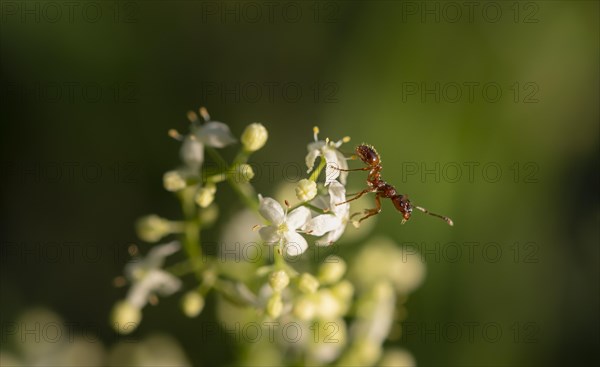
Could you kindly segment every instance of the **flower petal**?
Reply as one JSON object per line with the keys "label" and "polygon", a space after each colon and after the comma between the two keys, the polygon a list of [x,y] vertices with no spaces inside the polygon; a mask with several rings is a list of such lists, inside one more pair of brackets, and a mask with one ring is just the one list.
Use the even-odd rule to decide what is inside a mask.
{"label": "flower petal", "polygon": [[259,213],[266,219],[271,223],[277,226],[281,224],[284,220],[284,211],[281,205],[277,201],[273,199],[268,197],[264,198],[259,197],[259,201],[260,199]]}
{"label": "flower petal", "polygon": [[299,234],[293,231],[289,231],[284,234],[285,239],[284,250],[288,256],[297,256],[305,252],[308,247],[307,241]]}
{"label": "flower petal", "polygon": [[342,224],[335,229],[328,233],[327,234],[322,240],[326,241],[326,244],[329,245],[337,241],[343,234],[345,230],[346,226],[342,221]]}
{"label": "flower petal", "polygon": [[148,301],[149,297],[152,292],[157,292],[164,296],[172,294],[178,290],[181,286],[181,282],[180,279],[164,271],[155,269],[150,271],[139,281],[133,283],[127,295],[127,300],[133,305],[139,308],[144,307]]}
{"label": "flower petal", "polygon": [[268,244],[274,244],[279,242],[281,238],[280,234],[277,231],[277,227],[273,226],[268,226],[260,228],[259,233],[263,241]]}
{"label": "flower petal", "polygon": [[342,224],[339,218],[332,214],[325,214],[314,217],[310,220],[303,229],[309,234],[315,236],[320,236],[337,228]]}
{"label": "flower petal", "polygon": [[337,179],[340,175],[339,168],[342,168],[340,161],[338,159],[338,155],[336,154],[336,150],[330,148],[326,148],[323,153],[327,164],[325,174],[326,172],[326,177],[325,184],[326,186]]}
{"label": "flower petal", "polygon": [[184,140],[180,149],[180,156],[183,162],[189,167],[193,170],[198,170],[204,161],[204,146],[202,142],[201,142],[192,135],[188,135]]}
{"label": "flower petal", "polygon": [[221,148],[231,144],[237,140],[233,136],[228,126],[224,123],[216,121],[212,121],[203,125],[198,129],[196,131],[196,135],[199,140],[203,142],[209,146],[217,148]]}
{"label": "flower petal", "polygon": [[346,201],[346,189],[342,184],[337,181],[333,181],[329,186],[330,206],[331,211],[337,216],[342,218],[346,215],[349,210],[350,203],[345,203],[340,205],[336,205]]}
{"label": "flower petal", "polygon": [[[348,168],[347,160],[345,156],[339,151],[335,149],[335,154],[336,154],[340,170],[341,169],[347,170]],[[340,171],[340,182],[344,185],[346,184],[348,173],[347,171]]]}
{"label": "flower petal", "polygon": [[291,211],[287,216],[286,223],[290,231],[294,231],[299,228],[305,225],[311,218],[311,213],[309,209],[303,206],[301,206]]}
{"label": "flower petal", "polygon": [[169,243],[155,246],[151,249],[143,260],[141,260],[138,264],[147,268],[153,269],[160,268],[164,262],[164,260],[167,256],[171,255],[176,252],[180,249],[180,244],[176,241],[174,241]]}

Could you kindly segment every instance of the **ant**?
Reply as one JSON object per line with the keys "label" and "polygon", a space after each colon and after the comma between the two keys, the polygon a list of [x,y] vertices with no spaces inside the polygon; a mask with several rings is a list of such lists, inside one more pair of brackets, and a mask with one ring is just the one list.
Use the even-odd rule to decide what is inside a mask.
{"label": "ant", "polygon": [[[335,167],[340,171],[370,171],[367,180],[368,188],[363,190],[350,199],[335,205],[339,205],[347,203],[357,199],[370,192],[376,192],[375,202],[377,207],[363,211],[366,215],[359,220],[359,223],[368,218],[381,213],[381,198],[390,198],[395,207],[403,215],[402,224],[409,220],[414,207],[411,203],[406,195],[398,194],[395,187],[382,180],[380,171],[382,170],[381,159],[374,147],[365,144],[361,144],[355,148],[356,155],[368,166],[362,168],[352,169],[342,169]],[[422,212],[441,219],[451,226],[453,226],[453,221],[448,217],[433,213],[422,207],[418,206],[414,206],[418,210]],[[354,213],[352,217],[356,215],[361,213]]]}

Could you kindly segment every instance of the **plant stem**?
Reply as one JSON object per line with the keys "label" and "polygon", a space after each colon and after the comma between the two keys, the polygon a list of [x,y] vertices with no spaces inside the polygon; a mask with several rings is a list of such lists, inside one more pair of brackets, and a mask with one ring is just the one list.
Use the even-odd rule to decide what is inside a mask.
{"label": "plant stem", "polygon": [[249,184],[237,182],[234,178],[233,170],[216,150],[210,147],[206,147],[206,149],[209,154],[216,162],[220,166],[224,167],[228,167],[226,174],[228,183],[236,193],[249,208],[255,211],[258,211],[259,205],[258,200],[254,197],[252,188]]}
{"label": "plant stem", "polygon": [[201,223],[197,212],[197,208],[194,201],[195,186],[184,188],[179,194],[184,218],[183,242],[185,251],[192,264],[197,278],[201,282],[202,276],[201,267],[196,265],[201,263],[202,259],[201,238]]}
{"label": "plant stem", "polygon": [[309,178],[309,180],[316,182],[318,177],[323,169],[326,165],[326,161],[322,156],[319,164],[316,169],[312,172]]}

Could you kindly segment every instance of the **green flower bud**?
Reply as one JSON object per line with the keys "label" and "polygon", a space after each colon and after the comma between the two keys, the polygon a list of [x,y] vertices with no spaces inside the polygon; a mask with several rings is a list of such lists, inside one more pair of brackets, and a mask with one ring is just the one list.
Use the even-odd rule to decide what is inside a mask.
{"label": "green flower bud", "polygon": [[284,289],[286,288],[289,283],[289,277],[285,271],[281,270],[270,273],[269,282],[269,283],[274,292],[280,292]]}
{"label": "green flower bud", "polygon": [[268,138],[268,132],[262,124],[258,123],[254,123],[247,126],[243,133],[241,137],[241,141],[243,145],[245,150],[249,152],[253,152],[258,150],[263,147],[266,142]]}
{"label": "green flower bud", "polygon": [[283,304],[280,293],[274,293],[268,301],[267,304],[266,310],[268,315],[272,318],[277,318],[280,316],[283,309]]}
{"label": "green flower bud", "polygon": [[140,322],[142,318],[142,314],[140,308],[133,305],[129,302],[125,300],[116,303],[112,310],[111,317],[112,325],[115,330],[119,333],[124,335],[128,334],[132,332],[136,329]]}
{"label": "green flower bud", "polygon": [[311,293],[315,293],[319,287],[319,282],[315,277],[308,273],[302,273],[299,278],[298,287],[301,292],[309,294]]}
{"label": "green flower bud", "polygon": [[182,307],[184,314],[188,317],[192,318],[196,317],[200,314],[204,307],[205,303],[204,297],[197,291],[189,291],[183,296],[182,301]]}
{"label": "green flower bud", "polygon": [[334,255],[331,255],[326,258],[321,266],[320,265],[318,278],[322,284],[332,284],[338,282],[342,278],[346,271],[346,264],[344,260],[339,257]]}
{"label": "green flower bud", "polygon": [[250,181],[254,176],[255,175],[252,166],[248,165],[250,164],[237,164],[235,167],[234,175],[233,177],[235,182],[246,183]]}
{"label": "green flower bud", "polygon": [[317,187],[316,182],[306,179],[301,179],[298,183],[295,189],[296,195],[298,199],[302,202],[311,201],[317,194]]}
{"label": "green flower bud", "polygon": [[157,242],[165,236],[172,233],[172,226],[170,221],[157,215],[148,215],[138,219],[136,223],[136,230],[138,237],[144,241],[149,242]]}
{"label": "green flower bud", "polygon": [[163,185],[167,191],[175,192],[184,189],[187,185],[186,181],[181,172],[174,170],[166,172],[163,176]]}

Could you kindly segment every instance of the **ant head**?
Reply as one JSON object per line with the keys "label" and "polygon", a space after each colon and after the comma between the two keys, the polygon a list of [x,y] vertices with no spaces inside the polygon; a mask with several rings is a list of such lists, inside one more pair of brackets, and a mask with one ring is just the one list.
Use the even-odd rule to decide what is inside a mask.
{"label": "ant head", "polygon": [[375,166],[380,163],[380,159],[379,155],[373,147],[365,144],[357,146],[356,151],[357,156],[366,164],[371,166]]}
{"label": "ant head", "polygon": [[408,221],[410,218],[413,209],[412,205],[410,201],[406,195],[397,195],[393,197],[392,196],[392,201],[396,209],[402,214],[403,218],[403,222]]}

